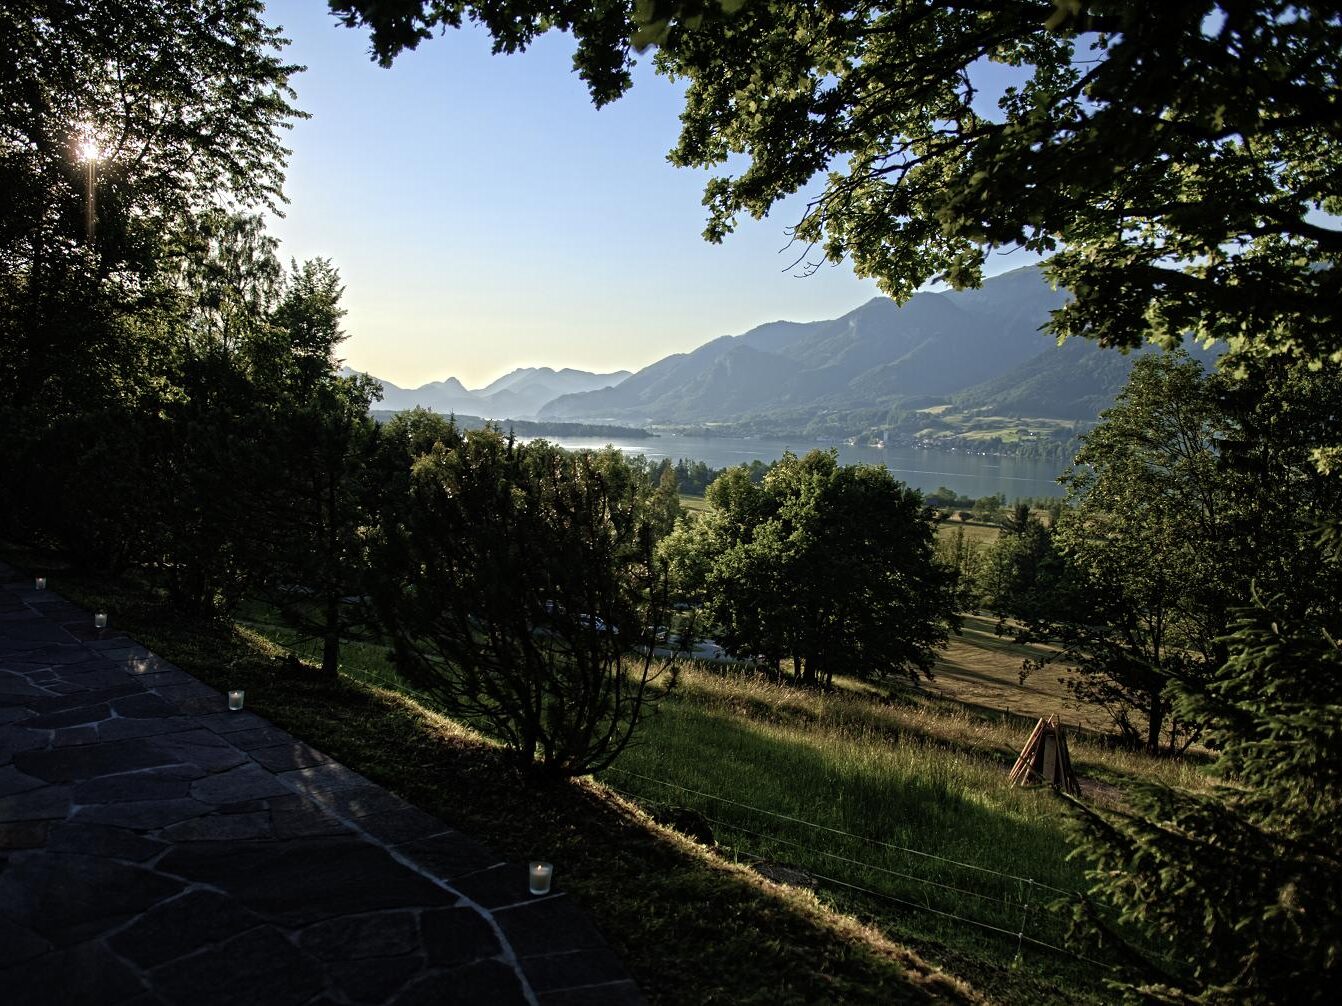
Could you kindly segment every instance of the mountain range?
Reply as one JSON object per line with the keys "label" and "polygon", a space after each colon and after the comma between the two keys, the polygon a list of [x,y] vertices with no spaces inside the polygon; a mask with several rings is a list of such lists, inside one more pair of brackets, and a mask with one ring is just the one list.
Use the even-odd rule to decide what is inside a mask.
{"label": "mountain range", "polygon": [[1104,349],[1083,338],[1061,344],[1041,331],[1051,312],[1064,304],[1068,293],[1051,288],[1037,267],[1030,266],[987,279],[978,290],[918,293],[902,305],[880,296],[836,319],[812,322],[774,321],[737,335],[719,337],[692,351],[668,356],[632,374],[527,368],[516,370],[486,387],[470,392],[453,378],[406,391],[384,381],[383,410],[417,406],[489,417],[647,426],[722,426],[740,433],[875,438],[894,433],[916,438],[931,413],[943,429],[951,417],[997,417],[999,425],[1017,417],[1071,424],[1093,422],[1126,383],[1135,355]]}
{"label": "mountain range", "polygon": [[761,325],[741,335],[720,337],[689,353],[672,355],[643,369],[613,387],[565,395],[543,406],[540,418],[652,424],[735,422],[770,414],[778,416],[869,410],[908,402],[957,399],[959,404],[973,407],[975,399],[1010,407],[1018,415],[1092,419],[1124,382],[1131,360],[1116,353],[1091,361],[1098,348],[1079,340],[1061,348],[1040,330],[1051,311],[1065,303],[1066,293],[1052,290],[1036,267],[1027,267],[989,279],[978,290],[918,293],[902,306],[881,296],[836,319],[806,323],[780,321]]}
{"label": "mountain range", "polygon": [[[567,368],[557,371],[548,367],[517,368],[480,389],[468,390],[455,376],[407,390],[377,377],[383,388],[382,401],[375,407],[381,410],[396,411],[422,406],[438,412],[477,415],[498,419],[534,419],[543,405],[561,396],[603,389],[619,383],[631,375],[629,371],[598,374]],[[345,367],[344,373],[353,373]]]}

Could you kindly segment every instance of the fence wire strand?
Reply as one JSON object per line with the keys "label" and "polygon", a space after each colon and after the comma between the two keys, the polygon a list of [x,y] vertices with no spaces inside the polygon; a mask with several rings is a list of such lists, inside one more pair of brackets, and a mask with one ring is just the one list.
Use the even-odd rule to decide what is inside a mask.
{"label": "fence wire strand", "polygon": [[[890,850],[1029,885],[1031,890],[1041,890],[1071,897],[1074,893],[1030,878],[1004,872],[846,831],[663,780],[617,766],[607,769],[647,782],[823,832],[841,836]],[[918,911],[928,912],[958,922],[993,932],[1039,948],[1059,953],[1110,971],[1116,970],[1114,965],[1094,959],[1067,948],[1028,935],[1024,932],[1025,916],[1020,931],[1014,931],[983,921],[812,871],[803,871],[818,881]],[[736,824],[705,815],[705,820],[717,826],[764,841],[776,843],[918,884],[1012,908],[1023,904],[1027,917],[1032,904],[1024,901],[1017,903],[924,878],[812,847],[790,839],[751,830]],[[446,707],[438,700],[407,685],[404,681],[362,668],[356,669],[345,670],[362,683],[384,688],[412,698],[436,713],[446,714]],[[616,793],[638,802],[669,804],[611,786]]]}
{"label": "fence wire strand", "polygon": [[[1030,936],[1024,930],[1024,917],[1020,930],[1011,930],[982,920],[964,916],[929,904],[912,901],[884,891],[880,891],[811,870],[804,870],[807,875],[826,884],[843,888],[914,910],[923,911],[999,934],[1016,941],[1018,946],[1023,942],[1039,948],[1059,953],[1108,970],[1115,970],[1113,965],[1088,957],[1066,947]],[[1028,912],[1034,905],[1029,902],[1014,903],[980,894],[827,852],[778,836],[759,832],[705,815],[704,819],[714,825],[767,842],[785,845],[861,867],[892,875],[925,886],[981,898],[1011,908],[1022,907]],[[615,787],[610,787],[617,793],[635,801],[667,804],[663,801],[651,800]],[[1044,887],[1036,880],[1034,887]],[[1013,875],[998,874],[1007,878]]]}
{"label": "fence wire strand", "polygon": [[1066,896],[1072,896],[1077,893],[1040,882],[1032,878],[1003,872],[873,838],[859,835],[829,826],[747,804],[727,798],[645,775],[614,765],[610,770],[672,789],[713,800],[778,819],[896,851],[940,862],[978,872],[1032,885],[1037,888]]}

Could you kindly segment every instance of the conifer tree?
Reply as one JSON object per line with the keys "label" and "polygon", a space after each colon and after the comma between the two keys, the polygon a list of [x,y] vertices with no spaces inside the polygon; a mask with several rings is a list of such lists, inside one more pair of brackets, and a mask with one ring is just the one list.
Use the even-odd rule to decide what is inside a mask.
{"label": "conifer tree", "polygon": [[[1215,680],[1203,687],[1174,684],[1177,715],[1202,725],[1206,742],[1219,752],[1217,785],[1198,794],[1149,783],[1135,791],[1125,812],[1103,811],[1077,803],[1076,829],[1090,868],[1090,896],[1119,909],[1117,928],[1087,900],[1077,909],[1077,920],[1090,935],[1120,950],[1130,994],[1163,1001],[1221,1003],[1311,1002],[1329,998],[1342,969],[1342,669],[1337,627],[1279,617],[1280,597],[1242,609],[1227,641],[1231,655]],[[1136,927],[1150,942],[1141,948],[1119,932]]]}

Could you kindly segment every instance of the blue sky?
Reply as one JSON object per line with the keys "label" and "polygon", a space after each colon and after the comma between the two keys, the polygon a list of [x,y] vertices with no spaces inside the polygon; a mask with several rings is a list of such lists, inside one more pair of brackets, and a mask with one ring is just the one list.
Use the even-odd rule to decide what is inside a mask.
{"label": "blue sky", "polygon": [[[774,319],[809,320],[835,317],[879,294],[874,282],[859,280],[842,264],[803,279],[787,268],[796,251],[780,252],[804,202],[799,196],[762,222],[745,221],[722,246],[702,241],[704,173],[674,168],[664,159],[678,133],[681,87],[653,74],[645,58],[629,95],[598,112],[571,66],[572,41],[552,32],[523,55],[491,56],[487,35],[471,27],[426,42],[385,71],[369,60],[367,35],[335,24],[319,0],[273,0],[267,14],[293,41],[285,57],[309,68],[294,80],[299,106],[312,115],[291,131],[286,216],[271,223],[286,258],[329,257],[344,279],[348,364],[406,387],[453,376],[476,388],[518,366],[569,366],[598,371],[639,368],[666,356]],[[1003,257],[994,272],[1024,264],[1022,255]]]}

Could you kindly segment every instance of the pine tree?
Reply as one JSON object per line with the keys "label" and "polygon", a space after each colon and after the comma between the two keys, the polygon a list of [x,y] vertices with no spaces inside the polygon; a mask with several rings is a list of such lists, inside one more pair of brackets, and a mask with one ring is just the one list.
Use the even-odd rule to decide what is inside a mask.
{"label": "pine tree", "polygon": [[[1077,804],[1076,824],[1084,855],[1091,860],[1091,898],[1077,908],[1077,921],[1090,935],[1117,948],[1124,960],[1128,994],[1164,1001],[1222,1003],[1304,1002],[1331,999],[1342,970],[1342,655],[1335,626],[1280,619],[1281,597],[1242,609],[1227,641],[1231,655],[1214,682],[1200,689],[1175,685],[1177,713],[1202,725],[1207,744],[1219,752],[1217,785],[1205,793],[1192,793],[1150,784],[1135,791],[1126,812],[1102,811]],[[1118,927],[1100,915],[1097,902],[1118,908]],[[1128,937],[1135,929],[1144,935],[1140,948]]]}

